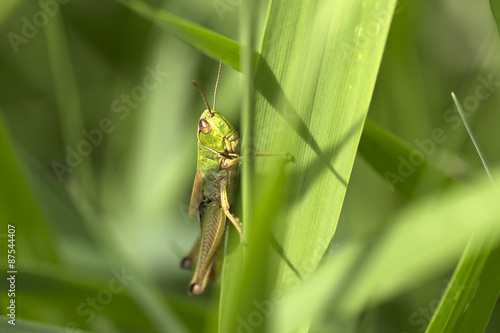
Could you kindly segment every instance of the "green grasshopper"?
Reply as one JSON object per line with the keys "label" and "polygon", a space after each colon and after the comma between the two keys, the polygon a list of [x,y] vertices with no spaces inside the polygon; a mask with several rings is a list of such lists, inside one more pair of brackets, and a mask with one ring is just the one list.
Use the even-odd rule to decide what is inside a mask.
{"label": "green grasshopper", "polygon": [[[198,140],[198,147],[197,170],[194,182],[189,209],[189,215],[192,219],[197,215],[201,234],[190,251],[181,262],[181,268],[191,269],[196,261],[195,272],[188,289],[189,295],[197,295],[203,292],[210,277],[214,281],[221,267],[220,245],[226,229],[227,219],[234,225],[240,236],[240,242],[244,244],[242,225],[238,218],[231,213],[230,209],[234,199],[236,182],[239,166],[243,159],[240,155],[241,143],[238,133],[232,125],[219,113],[215,110],[217,89],[219,81],[222,62],[220,61],[214,93],[214,99],[213,108],[211,109],[201,88],[196,82],[192,81],[199,91],[207,108],[202,114],[198,122],[197,136]],[[271,153],[254,154],[256,156],[262,156],[289,155],[289,152],[275,154]]]}
{"label": "green grasshopper", "polygon": [[220,76],[221,64],[220,62],[215,88],[213,108],[211,109],[201,88],[196,82],[192,81],[199,91],[207,108],[202,114],[198,122],[197,136],[198,140],[198,147],[197,170],[192,191],[189,209],[190,218],[198,217],[201,234],[188,254],[182,259],[181,268],[191,269],[196,261],[195,272],[188,289],[189,295],[197,295],[204,291],[209,277],[215,279],[220,267],[219,249],[226,229],[226,218],[234,225],[239,233],[241,243],[244,243],[242,225],[238,218],[231,213],[230,209],[234,199],[236,182],[239,166],[242,160],[240,155],[241,143],[238,133],[232,125],[219,113],[215,109],[217,88]]}

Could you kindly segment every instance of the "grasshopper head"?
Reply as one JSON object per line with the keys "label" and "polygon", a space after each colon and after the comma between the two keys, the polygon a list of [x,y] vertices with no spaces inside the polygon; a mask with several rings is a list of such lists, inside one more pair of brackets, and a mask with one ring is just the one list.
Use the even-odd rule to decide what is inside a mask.
{"label": "grasshopper head", "polygon": [[[238,134],[233,127],[221,114],[216,111],[211,109],[203,92],[200,86],[193,80],[192,82],[198,89],[204,101],[207,108],[200,117],[198,124],[198,137],[199,143],[208,148],[220,153],[239,154],[240,150],[240,142]],[[213,108],[215,109],[216,96],[222,62],[220,62],[214,94],[214,101]]]}
{"label": "grasshopper head", "polygon": [[205,146],[221,153],[227,152],[234,153],[239,153],[239,138],[237,133],[234,128],[221,114],[214,110],[205,110],[201,116],[198,123],[198,134],[199,142]]}

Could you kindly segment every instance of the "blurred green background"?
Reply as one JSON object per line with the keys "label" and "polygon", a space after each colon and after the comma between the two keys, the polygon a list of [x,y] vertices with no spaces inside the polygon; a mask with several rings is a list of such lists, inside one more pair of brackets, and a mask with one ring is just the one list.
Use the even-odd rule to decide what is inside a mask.
{"label": "blurred green background", "polygon": [[[196,124],[205,105],[190,81],[195,78],[211,101],[218,61],[210,58],[116,1],[73,0],[55,7],[43,7],[41,1],[3,0],[0,5],[0,115],[2,138],[1,244],[4,258],[7,222],[16,226],[17,275],[17,318],[41,323],[25,330],[43,332],[42,324],[100,332],[156,332],[160,326],[198,333],[217,319],[217,287],[210,287],[202,297],[187,297],[187,286],[192,273],[179,269],[179,261],[196,239],[197,222],[188,218],[187,212],[196,165]],[[498,133],[500,114],[499,38],[489,1],[421,1],[401,0],[396,7],[368,115],[370,119],[414,148],[431,137],[434,129],[443,129],[448,139],[434,146],[426,161],[460,183],[485,175],[484,169],[461,121],[454,112],[450,91],[454,91],[465,108],[483,150],[493,168],[499,164]],[[375,235],[408,204],[359,154],[355,161],[331,253],[354,239]],[[453,271],[454,264],[438,275],[360,314],[355,325],[334,332],[424,332]],[[157,1],[151,4],[235,40],[239,40],[240,2],[219,16],[213,1]],[[223,66],[218,93],[217,107],[236,128],[240,128],[242,75],[229,66]],[[123,290],[110,293],[110,282],[124,271],[133,277]],[[255,17],[258,30],[254,32],[259,46],[268,7],[264,1]],[[486,332],[494,333],[500,329],[500,308],[496,305]],[[328,320],[320,318],[315,321],[310,332],[333,332]],[[442,190],[441,186],[427,186],[415,194],[416,199]],[[89,297],[105,300],[103,308],[85,305]],[[97,144],[83,144],[82,129],[90,133]],[[2,289],[0,314],[4,314],[8,299]],[[480,90],[489,94],[484,100],[469,98]],[[74,164],[70,169],[60,169],[70,154]],[[71,150],[90,151],[77,159]],[[494,82],[485,89],[477,88],[487,80]],[[37,12],[51,12],[46,22]],[[25,23],[40,20],[38,27]]]}

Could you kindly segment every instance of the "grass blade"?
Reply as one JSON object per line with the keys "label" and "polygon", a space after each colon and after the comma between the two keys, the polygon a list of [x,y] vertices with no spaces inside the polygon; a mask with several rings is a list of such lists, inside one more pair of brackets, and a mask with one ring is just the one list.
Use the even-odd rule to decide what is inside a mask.
{"label": "grass blade", "polygon": [[500,264],[500,249],[497,244],[498,231],[495,236],[490,234],[484,237],[473,236],[464,252],[458,265],[436,311],[433,316],[426,331],[427,333],[442,332],[484,332],[500,292],[500,282],[498,276],[498,268]]}
{"label": "grass blade", "polygon": [[495,180],[492,175],[489,166],[489,164],[479,144],[469,123],[461,106],[454,93],[452,91],[452,97],[459,113],[465,126],[468,133],[476,149],[485,169],[485,170],[489,177],[491,182],[495,185]]}
{"label": "grass blade", "polygon": [[[291,152],[295,162],[286,163],[277,158],[256,158],[256,172],[272,175],[255,178],[257,196],[255,201],[253,221],[244,221],[249,237],[248,250],[240,246],[233,250],[230,236],[230,255],[226,258],[221,291],[221,321],[219,331],[235,332],[248,325],[256,331],[276,331],[275,317],[265,315],[257,324],[251,320],[262,304],[268,305],[276,292],[284,293],[295,284],[312,273],[329,248],[333,236],[373,89],[395,2],[389,2],[375,10],[376,2],[356,2],[343,3],[324,1],[311,3],[299,1],[272,1],[262,48],[254,79],[254,87],[257,91],[254,148],[257,152]],[[363,47],[357,47],[358,38],[365,38],[364,30],[373,20],[379,28],[379,34]],[[306,331],[308,320],[291,321],[293,326]]]}

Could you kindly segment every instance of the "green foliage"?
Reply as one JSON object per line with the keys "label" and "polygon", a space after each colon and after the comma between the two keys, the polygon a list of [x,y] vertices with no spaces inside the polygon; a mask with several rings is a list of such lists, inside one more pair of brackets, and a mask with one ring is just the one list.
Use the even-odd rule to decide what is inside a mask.
{"label": "green foliage", "polygon": [[[467,120],[498,178],[499,68],[498,1],[486,5],[404,1],[232,1],[73,1],[59,5],[51,1],[34,2],[9,0],[0,4],[0,73],[0,154],[2,161],[0,204],[0,244],[6,244],[6,224],[15,224],[17,241],[16,328],[1,316],[0,331],[57,332],[75,326],[86,332],[424,332],[497,332],[500,325],[496,303],[499,292],[498,189],[491,186],[448,93],[455,90]],[[196,124],[205,106],[190,81],[195,78],[208,96],[212,94],[218,60],[224,61],[216,108],[241,132],[245,159],[241,169],[241,200],[232,210],[243,220],[246,246],[240,244],[237,232],[229,225],[222,276],[199,297],[187,297],[187,287],[192,273],[180,270],[179,262],[197,236],[197,222],[188,220],[187,211],[196,164]],[[253,158],[253,153],[286,151],[291,155]],[[3,292],[0,303],[5,310],[10,298]],[[120,272],[129,277],[118,284]],[[54,169],[55,161],[67,169]]]}

